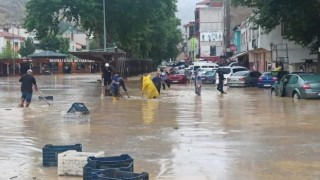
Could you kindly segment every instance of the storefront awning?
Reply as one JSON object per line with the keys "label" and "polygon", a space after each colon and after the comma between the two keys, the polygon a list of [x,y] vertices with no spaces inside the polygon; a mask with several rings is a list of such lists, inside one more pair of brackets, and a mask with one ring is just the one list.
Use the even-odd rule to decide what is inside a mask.
{"label": "storefront awning", "polygon": [[68,56],[65,54],[60,53],[52,51],[42,51],[44,52],[36,53],[26,56],[29,58],[64,58]]}
{"label": "storefront awning", "polygon": [[241,52],[232,56],[231,59],[235,59],[241,56],[248,54],[248,53],[246,50],[245,52]]}

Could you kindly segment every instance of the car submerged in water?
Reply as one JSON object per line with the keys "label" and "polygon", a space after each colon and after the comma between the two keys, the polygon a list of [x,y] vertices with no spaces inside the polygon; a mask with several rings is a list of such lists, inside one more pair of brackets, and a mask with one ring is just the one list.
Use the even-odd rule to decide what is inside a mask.
{"label": "car submerged in water", "polygon": [[228,81],[227,85],[230,87],[253,87],[257,86],[257,83],[258,79],[261,75],[261,73],[257,71],[240,71],[233,74],[228,78],[227,83]]}
{"label": "car submerged in water", "polygon": [[216,80],[216,70],[212,69],[213,70],[208,70],[202,73],[201,73],[200,77],[201,76],[202,83],[205,84],[214,84]]}
{"label": "car submerged in water", "polygon": [[297,73],[295,74],[290,74],[286,75],[280,80],[273,84],[271,88],[271,94],[273,95],[282,97],[285,96],[291,97],[297,99],[320,99],[320,74],[314,73]]}
{"label": "car submerged in water", "polygon": [[270,88],[275,82],[280,80],[283,76],[289,74],[289,72],[287,71],[267,71],[269,72],[265,72],[259,77],[257,85],[260,88]]}
{"label": "car submerged in water", "polygon": [[171,72],[170,73],[168,77],[171,83],[174,84],[186,84],[187,80],[185,73],[186,73],[184,69],[179,69],[181,70],[174,70]]}

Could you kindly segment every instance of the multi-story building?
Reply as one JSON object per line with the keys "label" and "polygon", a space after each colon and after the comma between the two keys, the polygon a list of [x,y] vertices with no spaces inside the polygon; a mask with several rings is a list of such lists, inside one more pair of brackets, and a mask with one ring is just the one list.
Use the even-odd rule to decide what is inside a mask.
{"label": "multi-story building", "polygon": [[185,41],[186,43],[184,51],[185,57],[185,59],[190,60],[196,59],[195,58],[195,56],[198,51],[198,47],[197,44],[194,43],[199,41],[195,38],[195,22],[189,22],[189,23],[184,25],[185,31]]}
{"label": "multi-story building", "polygon": [[251,23],[245,20],[236,30],[235,34],[241,33],[240,44],[240,53],[234,56],[236,58],[242,62],[243,57],[247,55],[249,60],[248,59],[249,68],[259,70],[257,71],[263,72],[269,70],[271,70],[276,67],[281,66],[283,70],[293,71],[300,70],[300,66],[302,66],[306,69],[307,62],[313,62],[317,58],[315,54],[310,54],[310,50],[297,44],[293,41],[286,40],[283,36],[286,32],[285,33],[285,28],[281,25],[277,26],[274,30],[267,34],[263,30],[261,27],[256,27]]}
{"label": "multi-story building", "polygon": [[198,41],[198,45],[199,49],[197,54],[199,58],[211,60],[219,59],[219,56],[223,54],[223,46],[224,24],[224,9],[222,0],[220,1],[211,2],[210,0],[206,0],[196,4],[195,17],[195,35]]}
{"label": "multi-story building", "polygon": [[71,28],[64,32],[62,36],[65,38],[68,38],[70,43],[69,46],[69,51],[73,52],[78,51],[86,50],[87,49],[88,39],[86,34],[80,31]]}
{"label": "multi-story building", "polygon": [[26,39],[18,34],[11,33],[7,31],[3,31],[1,32],[0,33],[0,51],[2,54],[3,49],[9,44],[12,48],[13,51],[18,52],[20,49],[21,43]]}

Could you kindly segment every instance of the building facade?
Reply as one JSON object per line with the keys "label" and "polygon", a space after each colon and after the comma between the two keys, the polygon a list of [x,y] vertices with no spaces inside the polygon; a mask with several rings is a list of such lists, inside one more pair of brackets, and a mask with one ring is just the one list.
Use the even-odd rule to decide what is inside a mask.
{"label": "building facade", "polygon": [[277,67],[281,66],[283,70],[292,71],[299,71],[301,67],[308,71],[308,62],[314,62],[317,58],[316,54],[310,54],[310,50],[297,44],[293,41],[291,41],[284,39],[285,29],[282,25],[277,26],[274,30],[267,34],[261,27],[256,27],[246,19],[237,30],[241,32],[240,44],[240,56],[235,55],[234,57],[238,59],[243,56],[248,55],[249,59],[249,68],[257,70],[261,72],[271,70]]}
{"label": "building facade", "polygon": [[223,46],[224,24],[224,7],[222,1],[218,1],[213,3],[209,1],[204,1],[197,4],[195,12],[195,34],[198,41],[198,45],[199,49],[198,54],[199,58],[206,59],[215,58],[213,57],[218,57],[223,54]]}

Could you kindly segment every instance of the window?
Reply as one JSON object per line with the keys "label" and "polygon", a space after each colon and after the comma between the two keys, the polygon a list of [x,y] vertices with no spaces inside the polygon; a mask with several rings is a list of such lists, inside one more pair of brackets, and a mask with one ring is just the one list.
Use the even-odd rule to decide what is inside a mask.
{"label": "window", "polygon": [[58,63],[49,63],[47,66],[47,70],[50,70],[52,72],[57,72],[58,70]]}
{"label": "window", "polygon": [[249,71],[247,69],[243,68],[235,68],[234,70],[233,68],[233,73],[235,73],[241,71]]}
{"label": "window", "polygon": [[250,77],[260,77],[262,75],[258,72],[251,72],[250,75]]}
{"label": "window", "polygon": [[216,46],[210,46],[210,56],[216,56]]}
{"label": "window", "polygon": [[248,76],[248,71],[240,71],[235,73],[234,72],[233,76]]}
{"label": "window", "polygon": [[83,63],[77,63],[76,70],[84,70],[85,68],[85,64]]}
{"label": "window", "polygon": [[289,78],[288,84],[296,84],[298,80],[298,77],[296,76],[291,76],[290,80]]}

